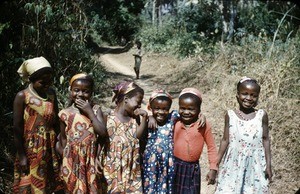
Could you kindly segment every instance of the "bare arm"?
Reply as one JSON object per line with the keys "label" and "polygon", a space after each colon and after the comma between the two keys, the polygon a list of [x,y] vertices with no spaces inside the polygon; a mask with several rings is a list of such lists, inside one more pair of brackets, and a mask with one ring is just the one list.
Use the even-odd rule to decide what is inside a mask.
{"label": "bare arm", "polygon": [[106,128],[106,126],[104,123],[103,114],[100,108],[97,111],[96,116],[89,102],[81,99],[77,99],[75,102],[76,105],[79,109],[81,111],[90,119],[93,125],[93,127],[95,131],[99,136],[104,137],[108,136]]}
{"label": "bare arm", "polygon": [[13,109],[13,121],[14,137],[14,141],[18,156],[19,156],[20,163],[20,167],[22,171],[23,172],[27,174],[28,174],[29,170],[28,163],[24,146],[24,120],[23,115],[24,117],[25,99],[25,95],[23,91],[19,91],[21,92],[18,92],[14,100]]}
{"label": "bare arm", "polygon": [[229,117],[227,112],[225,115],[225,123],[223,137],[221,141],[218,153],[217,165],[219,166],[220,163],[227,148],[229,143]]}
{"label": "bare arm", "polygon": [[143,137],[144,133],[144,132],[146,129],[148,125],[148,121],[147,123],[148,117],[148,113],[144,110],[140,109],[136,109],[138,110],[135,110],[135,114],[138,116],[141,116],[141,122],[139,126],[138,124],[137,131],[137,138],[140,139]]}
{"label": "bare arm", "polygon": [[61,130],[60,134],[59,138],[60,136],[60,143],[61,149],[62,151],[65,147],[67,143],[66,130],[65,132],[66,126],[66,125],[61,119],[60,122],[60,132]]}
{"label": "bare arm", "polygon": [[269,129],[268,124],[269,126],[268,117],[268,116],[266,112],[265,111],[262,120],[263,134],[262,139],[263,137],[263,144],[265,152],[266,164],[265,174],[269,181],[272,181],[272,177],[271,160],[271,155],[270,142],[269,133]]}

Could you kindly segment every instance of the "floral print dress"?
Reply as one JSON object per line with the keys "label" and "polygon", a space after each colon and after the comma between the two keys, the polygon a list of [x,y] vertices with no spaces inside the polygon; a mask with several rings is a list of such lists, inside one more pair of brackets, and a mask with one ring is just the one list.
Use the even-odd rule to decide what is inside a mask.
{"label": "floral print dress", "polygon": [[265,154],[262,136],[263,133],[262,122],[264,111],[261,109],[256,112],[256,116],[252,119],[247,121],[240,119],[233,110],[228,110],[229,120],[229,142],[228,149],[225,155],[224,160],[219,172],[217,187],[215,194],[263,194],[268,193],[268,181],[265,177],[264,173],[266,166]]}
{"label": "floral print dress", "polygon": [[[61,175],[65,183],[65,189],[67,193],[86,194],[93,194],[100,193],[99,186],[99,181],[96,175],[96,166],[95,161],[97,152],[97,148],[96,144],[97,138],[95,133],[93,127],[91,120],[84,115],[80,114],[79,110],[73,111],[69,108],[60,111],[59,114],[60,118],[66,125],[66,129],[67,143],[64,149],[63,154],[63,160],[61,168]],[[93,107],[94,113],[100,107],[97,105]],[[74,106],[72,109],[76,109]]]}
{"label": "floral print dress", "polygon": [[137,124],[135,119],[131,119],[128,123],[124,123],[120,122],[113,112],[107,117],[107,131],[109,136],[109,140],[106,143],[103,148],[104,150],[100,157],[102,157],[103,173],[105,178],[107,182],[107,187],[108,193],[142,193],[142,184],[140,163],[139,146],[139,141],[136,136],[137,128]]}
{"label": "floral print dress", "polygon": [[158,126],[158,128],[153,130],[148,128],[148,137],[145,151],[143,157],[143,179],[144,193],[173,193],[172,188],[173,188],[174,174],[174,159],[173,150],[174,146],[173,137],[173,131],[175,122],[179,116],[177,112],[173,111],[168,117],[166,124],[162,126]]}

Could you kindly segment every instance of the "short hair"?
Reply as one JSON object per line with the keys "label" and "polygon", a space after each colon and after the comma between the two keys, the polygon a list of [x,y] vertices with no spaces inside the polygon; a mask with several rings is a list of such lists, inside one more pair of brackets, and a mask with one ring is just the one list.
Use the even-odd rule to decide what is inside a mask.
{"label": "short hair", "polygon": [[150,107],[151,106],[153,101],[156,100],[168,101],[170,104],[170,108],[172,104],[172,99],[168,98],[170,97],[164,96],[159,96],[155,97],[150,103]]}
{"label": "short hair", "polygon": [[245,78],[243,79],[241,79],[237,84],[237,90],[239,93],[240,86],[243,84],[248,83],[252,84],[256,84],[259,90],[259,93],[261,88],[256,79],[248,78],[247,79]]}
{"label": "short hair", "polygon": [[90,83],[92,90],[94,87],[94,81],[92,76],[88,74],[84,77],[81,77],[77,79],[76,79],[72,82],[71,89],[72,87],[72,86],[75,81],[80,81],[78,80],[82,81],[86,81]]}
{"label": "short hair", "polygon": [[182,94],[179,98],[179,100],[181,100],[187,98],[192,98],[196,103],[200,110],[201,108],[202,101],[197,95],[190,93],[186,93]]}

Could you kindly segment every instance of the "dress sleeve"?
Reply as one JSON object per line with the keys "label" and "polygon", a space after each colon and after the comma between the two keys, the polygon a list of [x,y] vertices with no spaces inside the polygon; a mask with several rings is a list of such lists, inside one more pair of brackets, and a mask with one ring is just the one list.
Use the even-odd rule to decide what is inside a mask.
{"label": "dress sleeve", "polygon": [[217,150],[214,138],[212,133],[211,126],[207,121],[206,126],[206,127],[204,135],[204,140],[207,146],[208,157],[210,169],[214,170],[218,170],[217,163]]}
{"label": "dress sleeve", "polygon": [[171,119],[174,123],[179,120],[180,115],[179,114],[177,110],[173,110],[171,113]]}

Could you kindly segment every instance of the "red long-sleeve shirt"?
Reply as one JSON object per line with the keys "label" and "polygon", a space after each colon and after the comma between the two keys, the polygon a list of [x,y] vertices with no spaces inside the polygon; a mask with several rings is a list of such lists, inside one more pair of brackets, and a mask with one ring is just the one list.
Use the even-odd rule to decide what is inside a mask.
{"label": "red long-sleeve shirt", "polygon": [[179,121],[175,124],[174,133],[174,156],[184,161],[190,162],[194,162],[199,160],[203,150],[204,142],[205,142],[207,146],[209,163],[211,169],[217,170],[217,151],[215,143],[211,129],[211,126],[207,121],[204,127],[198,129],[198,122],[194,123],[189,127],[185,127],[181,121]]}

